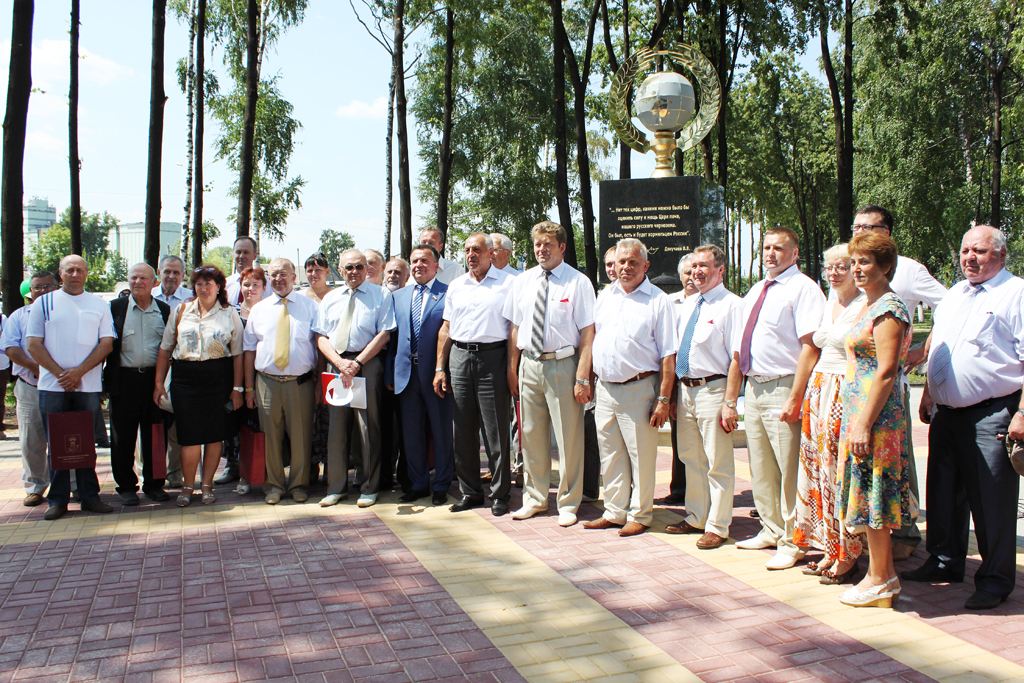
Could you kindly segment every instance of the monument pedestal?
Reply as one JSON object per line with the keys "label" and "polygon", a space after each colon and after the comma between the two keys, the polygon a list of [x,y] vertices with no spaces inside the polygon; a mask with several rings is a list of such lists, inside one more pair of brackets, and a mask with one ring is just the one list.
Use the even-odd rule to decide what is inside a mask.
{"label": "monument pedestal", "polygon": [[[701,244],[710,243],[725,248],[724,193],[722,188],[697,176],[601,181],[599,189],[599,258],[620,240],[629,237],[639,239],[647,246],[650,265],[648,276],[655,285],[681,285],[676,268],[681,257]],[[608,278],[602,266],[599,274],[601,282],[608,283]]]}

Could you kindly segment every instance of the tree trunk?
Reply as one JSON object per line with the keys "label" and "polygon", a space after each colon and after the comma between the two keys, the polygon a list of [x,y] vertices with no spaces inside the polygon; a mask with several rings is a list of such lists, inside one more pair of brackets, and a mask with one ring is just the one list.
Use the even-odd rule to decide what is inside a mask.
{"label": "tree trunk", "polygon": [[1002,153],[1003,149],[1001,112],[1003,97],[1003,77],[1009,61],[1008,56],[998,53],[993,49],[990,58],[992,77],[992,88],[991,92],[993,112],[992,119],[992,158],[990,212],[990,223],[993,227],[1000,228],[1001,218],[1001,185]]}
{"label": "tree trunk", "polygon": [[387,134],[385,147],[386,153],[386,162],[385,166],[386,178],[385,209],[385,227],[384,254],[391,256],[392,215],[393,207],[393,139],[395,107],[396,79],[395,69],[392,67],[389,88],[389,93],[387,123]]}
{"label": "tree trunk", "polygon": [[247,0],[247,49],[246,94],[240,156],[240,171],[236,233],[236,237],[248,236],[250,231],[253,175],[254,175],[254,142],[259,73],[258,69],[259,49],[259,9],[257,0]]}
{"label": "tree trunk", "polygon": [[161,173],[162,149],[163,112],[166,99],[163,80],[166,0],[153,0],[150,121],[149,130],[149,147],[147,177],[147,192],[145,222],[144,260],[156,270],[160,254]]}
{"label": "tree trunk", "polygon": [[449,203],[452,168],[451,138],[453,125],[453,74],[455,45],[454,32],[455,14],[449,6],[446,17],[446,30],[444,89],[444,105],[442,131],[442,138],[439,154],[439,185],[437,211],[437,229],[441,231],[443,240],[446,244],[449,225]]}
{"label": "tree trunk", "polygon": [[31,54],[34,5],[33,0],[13,0],[12,38],[5,117],[3,124],[2,170],[0,180],[0,234],[2,238],[2,276],[3,312],[8,316],[23,304],[20,288],[24,268],[23,167],[29,100],[31,89]]}
{"label": "tree trunk", "polygon": [[188,123],[187,144],[186,193],[183,219],[180,233],[179,256],[183,261],[187,262],[189,255],[189,239],[192,202],[193,160],[193,136],[195,85],[195,47],[196,25],[195,0],[190,0],[189,11],[189,52],[187,60],[186,78],[187,119]]}
{"label": "tree trunk", "polygon": [[823,65],[831,96],[834,127],[837,183],[837,220],[839,228],[839,242],[848,242],[852,235],[852,198],[844,192],[851,169],[847,165],[847,157],[845,149],[845,142],[843,102],[829,49],[828,40],[829,21],[825,5],[821,4],[819,8],[821,13],[819,17],[819,33]]}
{"label": "tree trunk", "polygon": [[556,202],[558,207],[559,221],[567,233],[567,241],[564,258],[572,267],[577,268],[577,259],[569,199],[566,114],[565,91],[565,56],[560,48],[564,41],[561,0],[549,0],[553,18],[553,81],[555,109]]}
{"label": "tree trunk", "polygon": [[[619,175],[620,179],[631,179],[631,148],[623,142],[620,141],[619,146],[620,156]],[[631,51],[630,48],[629,13],[629,0],[622,0],[623,16],[623,25],[622,29],[623,39],[623,60],[629,59]],[[627,112],[632,113],[633,95],[633,90],[631,86],[627,93]]]}
{"label": "tree trunk", "polygon": [[844,68],[844,100],[843,161],[846,171],[844,182],[840,188],[839,207],[838,205],[840,225],[844,226],[852,226],[855,208],[853,204],[854,155],[853,134],[853,116],[855,104],[853,82],[853,0],[845,0]]}
{"label": "tree trunk", "polygon": [[80,6],[79,0],[72,0],[71,5],[70,48],[69,125],[70,205],[71,252],[82,256],[80,178],[80,162],[78,146],[78,77],[79,43]]}
{"label": "tree trunk", "polygon": [[728,180],[727,138],[726,117],[729,95],[729,83],[731,79],[726,80],[729,72],[729,52],[727,48],[728,3],[724,0],[719,0],[719,39],[720,43],[719,56],[719,74],[723,82],[721,105],[717,120],[718,138],[718,183],[723,189],[723,194],[726,189]]}
{"label": "tree trunk", "polygon": [[195,177],[193,187],[194,194],[193,211],[192,250],[192,268],[198,268],[203,263],[203,173],[205,89],[205,67],[204,60],[207,0],[198,0],[196,39],[195,120]]}
{"label": "tree trunk", "polygon": [[395,34],[394,41],[393,67],[396,81],[396,97],[399,174],[400,228],[401,254],[403,258],[408,259],[412,248],[412,221],[409,140],[407,121],[407,99],[405,87],[404,47],[405,33],[404,18],[405,0],[397,0],[395,8],[394,21]]}

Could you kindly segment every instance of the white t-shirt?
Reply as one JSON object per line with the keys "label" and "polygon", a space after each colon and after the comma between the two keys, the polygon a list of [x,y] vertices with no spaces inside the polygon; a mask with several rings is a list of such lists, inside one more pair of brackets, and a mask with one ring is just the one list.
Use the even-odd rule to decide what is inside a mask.
{"label": "white t-shirt", "polygon": [[[86,292],[76,296],[68,295],[62,289],[44,295],[31,309],[26,336],[42,338],[45,347],[55,363],[65,369],[77,367],[90,355],[102,338],[112,338],[116,336],[109,305],[96,295]],[[80,391],[86,393],[97,393],[102,391],[102,364],[98,364],[82,377]],[[41,365],[38,387],[40,391],[63,392],[56,377]]]}

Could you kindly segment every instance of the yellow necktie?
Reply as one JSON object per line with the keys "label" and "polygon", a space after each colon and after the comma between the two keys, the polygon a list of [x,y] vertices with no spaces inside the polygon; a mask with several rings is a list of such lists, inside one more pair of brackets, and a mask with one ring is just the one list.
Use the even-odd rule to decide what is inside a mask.
{"label": "yellow necktie", "polygon": [[289,365],[290,327],[290,318],[288,314],[287,299],[281,299],[281,309],[277,325],[275,344],[274,364],[282,371]]}
{"label": "yellow necktie", "polygon": [[349,299],[348,304],[338,323],[335,341],[335,349],[340,354],[345,354],[348,350],[351,329],[354,316],[357,290],[353,288],[349,288]]}

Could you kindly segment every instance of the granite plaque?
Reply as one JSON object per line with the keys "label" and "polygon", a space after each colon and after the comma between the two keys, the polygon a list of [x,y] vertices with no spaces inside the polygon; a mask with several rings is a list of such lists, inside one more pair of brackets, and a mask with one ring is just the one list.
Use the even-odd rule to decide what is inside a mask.
{"label": "granite plaque", "polygon": [[[725,248],[724,201],[722,188],[697,176],[601,181],[600,186],[599,230],[600,234],[599,258],[620,239],[630,237],[641,240],[647,248],[650,265],[648,276],[655,285],[681,285],[676,268],[681,257],[703,243],[711,243]],[[608,283],[603,265],[598,269],[601,282]]]}

